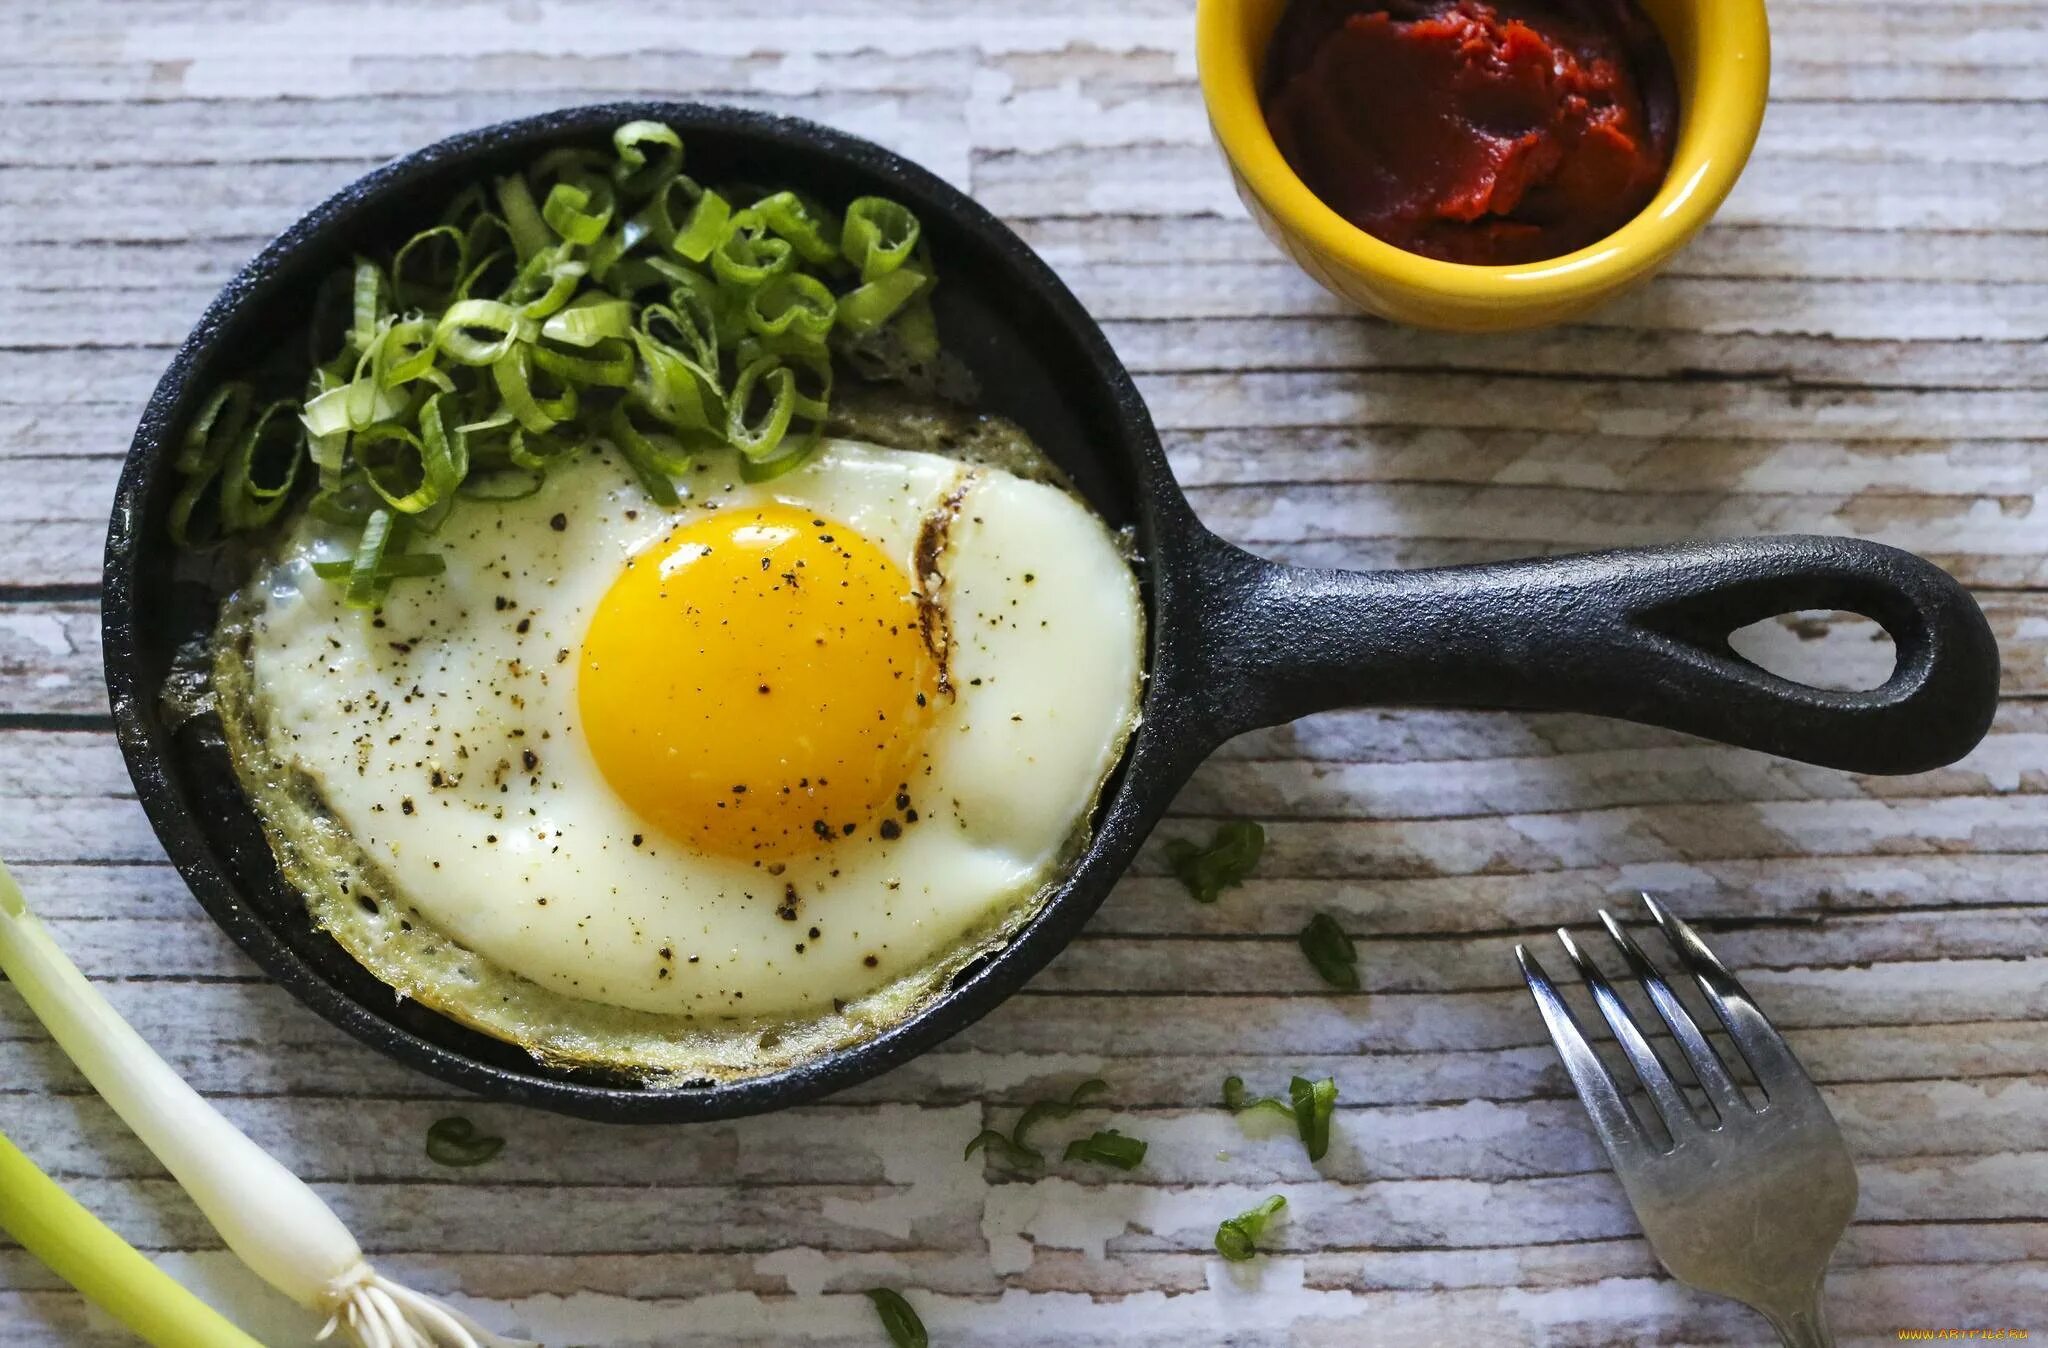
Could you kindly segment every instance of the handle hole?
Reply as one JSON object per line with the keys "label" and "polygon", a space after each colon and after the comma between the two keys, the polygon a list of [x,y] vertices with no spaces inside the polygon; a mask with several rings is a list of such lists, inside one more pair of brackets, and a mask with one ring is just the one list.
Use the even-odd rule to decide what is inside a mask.
{"label": "handle hole", "polygon": [[1896,666],[1896,651],[1890,635],[1876,622],[1857,614],[1835,610],[1809,610],[1775,616],[1731,632],[1728,644],[1741,656],[1773,674],[1799,684],[1828,690],[1857,691],[1879,688],[1890,678]]}

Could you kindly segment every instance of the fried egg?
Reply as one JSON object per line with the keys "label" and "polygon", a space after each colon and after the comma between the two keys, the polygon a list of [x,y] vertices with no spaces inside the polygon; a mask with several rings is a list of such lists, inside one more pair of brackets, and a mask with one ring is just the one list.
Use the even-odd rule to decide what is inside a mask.
{"label": "fried egg", "polygon": [[1061,486],[942,456],[835,440],[795,473],[748,485],[721,459],[688,476],[679,507],[654,507],[617,464],[596,453],[553,472],[532,497],[461,507],[433,540],[446,574],[399,583],[378,612],[355,611],[311,566],[345,546],[308,516],[230,612],[217,669],[237,765],[281,858],[323,924],[373,972],[405,994],[551,1058],[716,1076],[758,1071],[868,1032],[906,1013],[948,976],[1020,923],[1082,842],[1094,803],[1138,717],[1143,615],[1133,570],[1104,521]]}

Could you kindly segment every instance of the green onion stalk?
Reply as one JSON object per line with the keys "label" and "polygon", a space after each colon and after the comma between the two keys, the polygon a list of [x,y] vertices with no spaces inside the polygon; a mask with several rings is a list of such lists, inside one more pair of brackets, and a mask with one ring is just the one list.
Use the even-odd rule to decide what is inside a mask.
{"label": "green onion stalk", "polygon": [[[182,1186],[232,1251],[264,1281],[305,1307],[328,1316],[321,1340],[340,1332],[360,1348],[520,1348],[525,1342],[496,1335],[462,1313],[379,1274],[326,1202],[218,1112],[153,1051],[64,955],[8,873],[0,865],[0,970],[91,1084]],[[211,1323],[217,1316],[136,1255],[85,1213],[11,1148],[0,1148],[0,1177],[7,1180],[0,1222],[90,1296],[161,1348],[231,1348],[247,1339]]]}

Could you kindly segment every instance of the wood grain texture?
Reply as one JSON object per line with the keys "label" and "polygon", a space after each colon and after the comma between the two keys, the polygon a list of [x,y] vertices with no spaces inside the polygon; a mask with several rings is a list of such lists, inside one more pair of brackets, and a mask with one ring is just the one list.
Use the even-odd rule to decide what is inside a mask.
{"label": "wood grain texture", "polygon": [[[864,1287],[906,1288],[941,1345],[1757,1344],[1757,1321],[1669,1282],[1644,1247],[1513,974],[1508,948],[1649,887],[1701,921],[1821,1081],[1860,1158],[1864,1196],[1830,1284],[1845,1343],[1892,1343],[1900,1326],[2048,1326],[2048,243],[2048,24],[2037,0],[1787,0],[1774,8],[1774,104],[1752,166],[1714,225],[1653,285],[1563,331],[1479,340],[1399,330],[1350,315],[1275,254],[1234,202],[1203,125],[1186,0],[803,0],[763,12],[701,2],[88,0],[0,13],[0,847],[87,973],[196,1086],[332,1200],[380,1261],[501,1325],[580,1345],[879,1344]],[[938,1051],[822,1104],[736,1125],[608,1129],[470,1102],[359,1047],[276,989],[202,916],[149,834],[107,730],[96,590],[106,510],[135,416],[177,341],[230,271],[301,211],[382,158],[484,120],[624,95],[696,97],[803,113],[910,153],[1011,220],[1076,289],[1135,373],[1198,510],[1224,534],[1274,556],[1316,565],[1426,565],[1706,535],[1799,530],[1861,534],[1929,554],[1976,587],[2003,645],[2005,703],[1984,746],[1956,767],[1905,780],[1851,778],[1639,728],[1570,717],[1349,711],[1243,737],[1200,770],[1161,837],[1255,811],[1272,835],[1259,875],[1212,907],[1191,904],[1149,847],[1086,933],[1021,995]],[[115,1226],[274,1345],[307,1343],[316,1327],[256,1284],[0,985],[0,1126]],[[967,1137],[1089,1074],[1110,1080],[1113,1103],[1076,1120],[1146,1136],[1148,1163],[1130,1175],[1059,1166],[1039,1178],[956,1159]],[[1842,615],[1791,615],[1743,634],[1744,651],[1799,678],[1866,686],[1890,667],[1882,634]],[[123,1338],[21,1251],[0,1243],[0,1348],[110,1348]],[[1214,1104],[1226,1071],[1270,1089],[1296,1071],[1336,1075],[1343,1093],[1330,1155],[1312,1168],[1291,1138],[1239,1127]],[[1363,993],[1326,996],[1292,941],[1315,911],[1333,912],[1359,940]],[[1216,1221],[1272,1191],[1290,1198],[1268,1259],[1237,1269],[1208,1252]],[[449,1173],[423,1157],[426,1124],[458,1109],[511,1140],[492,1166]]]}

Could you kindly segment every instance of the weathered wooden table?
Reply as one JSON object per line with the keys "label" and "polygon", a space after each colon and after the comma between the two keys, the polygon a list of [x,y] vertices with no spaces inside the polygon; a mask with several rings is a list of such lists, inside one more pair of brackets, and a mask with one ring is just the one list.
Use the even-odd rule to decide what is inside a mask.
{"label": "weathered wooden table", "polygon": [[[13,0],[0,22],[0,850],[105,991],[197,1085],[331,1199],[379,1257],[417,1283],[475,1295],[486,1318],[567,1344],[882,1344],[862,1288],[906,1288],[941,1345],[1761,1342],[1759,1322],[1663,1278],[1577,1112],[1509,961],[1509,945],[1649,886],[1710,925],[1823,1083],[1861,1158],[1862,1208],[1834,1269],[1832,1307],[1846,1340],[1888,1343],[1901,1327],[2048,1325],[2048,358],[2048,13],[2037,0],[1781,3],[1773,107],[1754,163],[1717,223],[1649,290],[1567,331],[1482,341],[1397,330],[1344,313],[1272,251],[1243,217],[1208,140],[1193,77],[1187,0],[821,0],[754,6],[515,0],[504,5]],[[362,1049],[272,986],[203,915],[165,863],[132,797],[104,715],[95,608],[105,508],[138,409],[173,347],[229,271],[311,203],[383,158],[460,128],[531,110],[622,95],[695,97],[792,111],[866,134],[924,161],[1015,223],[1091,306],[1136,374],[1201,513],[1228,536],[1285,558],[1351,565],[1421,564],[1693,536],[1775,531],[1855,532],[1930,554],[1976,587],[2004,643],[2007,699],[1989,741],[1961,766],[1906,780],[1860,779],[1584,718],[1351,712],[1247,738],[1206,767],[1164,833],[1251,811],[1273,838],[1257,880],[1210,908],[1193,904],[1149,856],[1065,957],[987,1021],[908,1067],[821,1105],[733,1125],[628,1131],[469,1102]],[[0,987],[0,1126],[122,1232],[282,1346],[316,1327],[250,1282],[181,1194]],[[1032,1181],[959,1159],[981,1126],[1095,1073],[1113,1083],[1115,1124],[1152,1142],[1138,1173],[1065,1166]],[[1227,1070],[1269,1088],[1301,1069],[1340,1080],[1339,1139],[1315,1169],[1290,1137],[1247,1137],[1214,1103]],[[79,1347],[123,1341],[45,1270],[0,1248],[0,1344]],[[1782,666],[1882,675],[1885,648],[1867,624],[1806,618],[1758,638]],[[1336,911],[1359,937],[1367,995],[1327,997],[1293,945],[1314,910]],[[1291,1201],[1271,1258],[1239,1270],[1211,1254],[1215,1222],[1271,1191]],[[427,1123],[458,1108],[510,1142],[477,1171],[442,1171],[421,1150]]]}

